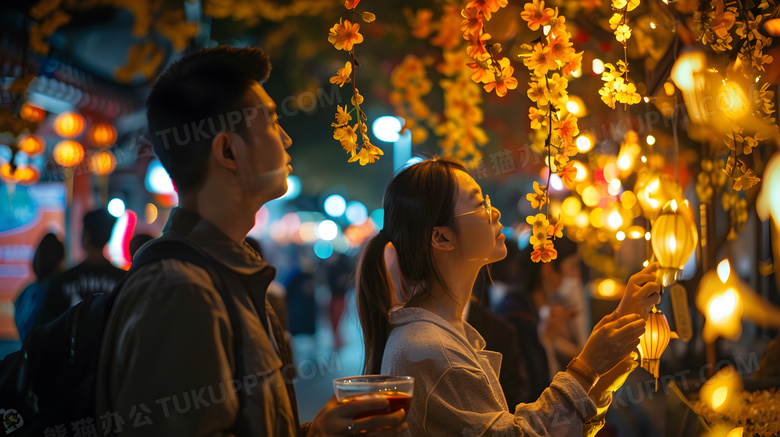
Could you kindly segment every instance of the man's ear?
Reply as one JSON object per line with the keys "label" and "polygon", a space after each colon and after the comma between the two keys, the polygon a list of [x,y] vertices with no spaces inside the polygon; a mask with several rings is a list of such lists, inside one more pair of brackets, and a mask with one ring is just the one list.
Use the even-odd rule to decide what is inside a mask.
{"label": "man's ear", "polygon": [[224,132],[221,132],[214,137],[211,144],[211,154],[219,165],[231,170],[235,170],[237,168],[236,155],[234,148],[234,143],[230,135]]}
{"label": "man's ear", "polygon": [[455,247],[454,242],[454,233],[452,229],[448,227],[444,226],[435,226],[433,230],[431,243],[434,249],[446,251],[454,250]]}

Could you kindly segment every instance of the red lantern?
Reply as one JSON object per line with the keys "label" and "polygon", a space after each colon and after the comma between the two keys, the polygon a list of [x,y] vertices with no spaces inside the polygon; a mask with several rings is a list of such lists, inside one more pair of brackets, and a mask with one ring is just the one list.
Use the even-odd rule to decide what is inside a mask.
{"label": "red lantern", "polygon": [[100,176],[107,175],[114,171],[116,164],[116,159],[114,154],[109,150],[102,150],[89,156],[89,163],[88,167],[89,171],[93,171]]}
{"label": "red lantern", "polygon": [[25,120],[36,123],[40,123],[45,119],[46,113],[44,109],[34,105],[26,101],[22,106],[20,112],[20,117]]}
{"label": "red lantern", "polygon": [[65,167],[72,167],[81,163],[84,157],[84,148],[80,143],[70,140],[64,140],[55,145],[53,152],[53,159],[59,164]]}
{"label": "red lantern", "polygon": [[83,117],[76,113],[67,111],[62,113],[57,116],[54,122],[54,129],[57,134],[65,138],[72,138],[82,133],[85,126],[85,122]]}
{"label": "red lantern", "polygon": [[111,124],[105,123],[99,123],[94,125],[90,131],[90,139],[93,145],[97,147],[106,147],[114,145],[117,139],[117,131]]}
{"label": "red lantern", "polygon": [[21,138],[17,143],[19,150],[20,150],[29,156],[32,157],[36,156],[43,152],[45,148],[45,144],[44,140],[40,137],[35,135],[26,135]]}

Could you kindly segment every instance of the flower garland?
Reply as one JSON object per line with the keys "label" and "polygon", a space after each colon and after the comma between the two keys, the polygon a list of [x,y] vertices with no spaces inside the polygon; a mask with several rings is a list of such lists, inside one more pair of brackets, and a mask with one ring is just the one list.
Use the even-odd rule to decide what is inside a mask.
{"label": "flower garland", "polygon": [[426,61],[410,54],[404,58],[403,62],[395,67],[391,74],[390,80],[393,90],[390,95],[390,102],[393,106],[397,116],[403,118],[405,122],[402,131],[410,130],[412,135],[412,145],[424,142],[428,136],[428,130],[419,123],[431,117],[431,109],[422,99],[425,95],[429,94],[432,88],[432,84],[426,73]]}
{"label": "flower garland", "polygon": [[[346,62],[344,67],[338,70],[335,76],[331,77],[330,82],[342,86],[346,83],[351,83],[353,94],[351,99],[352,109],[346,104],[342,107],[337,104],[336,121],[331,126],[335,128],[333,138],[339,141],[344,149],[350,156],[348,162],[358,161],[361,166],[374,162],[385,152],[372,144],[367,134],[367,118],[360,106],[364,100],[356,85],[356,78],[355,67],[361,66],[355,58],[354,46],[363,42],[363,36],[359,32],[360,25],[349,20],[342,19],[329,30],[328,41],[338,50],[344,50],[350,54],[351,59]],[[356,15],[361,15],[364,22],[370,23],[377,19],[373,13],[366,11],[359,14],[356,9],[361,0],[346,0],[343,6],[350,11],[351,17],[354,21]],[[354,126],[349,125],[353,111],[358,122]],[[361,144],[357,144],[357,131],[361,137]]]}
{"label": "flower garland", "polygon": [[628,80],[627,40],[631,37],[631,29],[627,23],[627,12],[634,10],[640,4],[639,0],[612,0],[612,6],[615,11],[609,21],[610,27],[614,32],[617,41],[622,44],[624,52],[624,60],[620,60],[614,65],[610,63],[605,64],[605,70],[602,74],[602,79],[605,83],[599,91],[602,101],[614,110],[616,102],[622,103],[626,106],[636,104],[641,101],[641,97],[637,92],[636,86]]}
{"label": "flower garland", "polygon": [[[559,218],[554,224],[550,224],[548,187],[550,175],[554,172],[560,177],[567,188],[573,189],[577,171],[570,159],[578,153],[573,139],[579,132],[576,117],[564,108],[568,98],[568,81],[567,76],[581,67],[583,52],[576,53],[569,39],[564,16],[558,14],[558,9],[546,8],[543,0],[535,0],[525,4],[521,17],[532,31],[543,30],[544,34],[534,46],[523,45],[529,52],[522,61],[532,74],[527,95],[537,105],[528,109],[531,128],[536,131],[546,130],[545,147],[547,153],[548,179],[547,184],[543,186],[534,181],[534,191],[526,196],[533,208],[541,210],[547,204],[546,213],[539,213],[526,218],[532,229],[531,243],[534,249],[531,257],[534,262],[548,262],[558,257],[553,240],[562,237],[563,223]],[[497,96],[502,97],[518,85],[517,79],[513,77],[514,69],[507,57],[498,57],[501,52],[500,44],[490,42],[492,36],[484,30],[484,23],[490,20],[494,12],[507,5],[507,0],[473,0],[461,11],[463,37],[467,42],[466,52],[473,62],[467,64],[472,70],[471,81],[482,84],[486,92],[495,91]]]}

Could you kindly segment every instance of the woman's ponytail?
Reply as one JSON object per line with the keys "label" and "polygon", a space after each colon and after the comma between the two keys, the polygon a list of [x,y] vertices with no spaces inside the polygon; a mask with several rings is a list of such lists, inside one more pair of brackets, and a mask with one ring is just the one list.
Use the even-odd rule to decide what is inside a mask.
{"label": "woman's ponytail", "polygon": [[389,280],[384,260],[384,248],[390,240],[385,230],[381,230],[368,244],[364,250],[357,271],[356,282],[357,309],[363,333],[365,360],[363,372],[367,374],[380,374],[384,350],[389,333],[389,323],[388,314],[391,304]]}

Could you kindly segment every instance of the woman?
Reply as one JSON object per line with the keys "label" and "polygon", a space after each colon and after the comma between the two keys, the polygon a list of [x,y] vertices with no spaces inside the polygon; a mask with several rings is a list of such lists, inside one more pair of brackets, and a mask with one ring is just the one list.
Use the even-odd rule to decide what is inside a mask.
{"label": "woman", "polygon": [[[657,301],[659,288],[653,282],[639,288],[638,281],[652,281],[651,270],[634,276],[618,311],[599,322],[582,351],[564,372],[559,372],[537,402],[508,407],[496,376],[502,355],[484,349],[484,339],[461,318],[480,267],[507,256],[499,211],[492,207],[478,185],[459,164],[441,160],[429,160],[409,167],[397,175],[387,188],[384,199],[384,228],[365,248],[358,273],[358,309],[364,336],[365,372],[410,375],[415,377],[415,393],[407,419],[411,436],[548,435],[582,435],[584,423],[588,432],[599,430],[604,413],[611,400],[610,389],[621,384],[627,371],[634,368],[627,356],[638,344],[646,322],[638,315]],[[389,242],[395,247],[398,272],[387,271],[383,254]],[[393,295],[406,302],[402,307],[388,314],[393,304]],[[390,275],[402,284],[395,291]]]}

